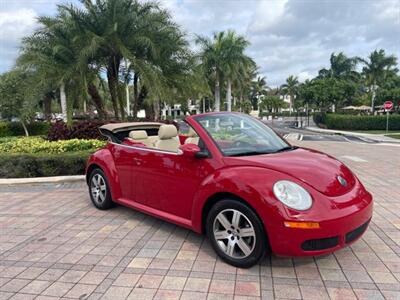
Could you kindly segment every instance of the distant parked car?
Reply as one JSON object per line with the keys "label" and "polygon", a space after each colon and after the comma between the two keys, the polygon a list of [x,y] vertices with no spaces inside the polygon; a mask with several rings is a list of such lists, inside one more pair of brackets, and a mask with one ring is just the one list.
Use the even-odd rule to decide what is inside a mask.
{"label": "distant parked car", "polygon": [[221,258],[234,266],[249,267],[257,263],[267,250],[280,255],[293,256],[318,255],[335,251],[354,242],[365,232],[372,215],[373,202],[371,194],[367,192],[359,180],[344,164],[325,154],[312,150],[291,146],[266,125],[251,117],[242,114],[221,112],[196,115],[187,117],[188,133],[179,137],[176,126],[157,123],[128,123],[110,124],[100,127],[101,133],[110,139],[108,145],[91,156],[88,162],[86,173],[90,197],[94,205],[100,209],[108,209],[116,202],[207,235],[214,249]]}

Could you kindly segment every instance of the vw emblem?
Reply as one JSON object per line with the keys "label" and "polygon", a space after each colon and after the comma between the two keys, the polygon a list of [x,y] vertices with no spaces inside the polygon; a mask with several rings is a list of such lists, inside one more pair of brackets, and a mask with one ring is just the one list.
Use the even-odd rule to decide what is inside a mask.
{"label": "vw emblem", "polygon": [[337,179],[342,186],[345,187],[347,186],[347,182],[343,177],[339,176],[337,176]]}

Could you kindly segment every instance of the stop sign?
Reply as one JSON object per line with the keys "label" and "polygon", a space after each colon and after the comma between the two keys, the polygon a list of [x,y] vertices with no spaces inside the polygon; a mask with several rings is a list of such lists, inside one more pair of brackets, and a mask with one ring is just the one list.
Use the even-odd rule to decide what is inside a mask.
{"label": "stop sign", "polygon": [[384,102],[384,109],[387,110],[392,110],[393,108],[393,102],[391,101],[388,101]]}

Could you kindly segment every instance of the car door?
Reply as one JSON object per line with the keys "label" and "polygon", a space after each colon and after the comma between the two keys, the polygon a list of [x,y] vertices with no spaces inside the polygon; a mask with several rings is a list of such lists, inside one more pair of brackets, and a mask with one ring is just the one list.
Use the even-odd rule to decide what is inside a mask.
{"label": "car door", "polygon": [[211,158],[188,158],[173,152],[163,151],[152,149],[144,150],[141,156],[140,166],[140,170],[136,179],[136,196],[139,201],[152,208],[186,219],[191,219],[192,202],[195,194],[201,183],[214,169]]}
{"label": "car door", "polygon": [[138,149],[134,147],[129,146],[120,144],[112,144],[111,148],[110,150],[113,156],[115,165],[118,175],[118,179],[122,194],[122,198],[126,199],[130,201],[136,201],[135,192],[135,185],[132,183],[135,181],[136,173],[134,169],[137,166],[135,158],[137,158],[138,154]]}

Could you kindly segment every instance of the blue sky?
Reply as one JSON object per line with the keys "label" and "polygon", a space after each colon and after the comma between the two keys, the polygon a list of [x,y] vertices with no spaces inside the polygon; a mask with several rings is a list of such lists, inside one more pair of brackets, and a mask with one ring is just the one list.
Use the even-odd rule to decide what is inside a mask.
{"label": "blue sky", "polygon": [[[233,29],[246,36],[251,43],[247,53],[255,59],[260,68],[260,73],[267,77],[267,82],[272,86],[281,85],[290,74],[297,75],[302,80],[315,76],[318,70],[328,66],[330,53],[343,51],[350,56],[366,56],[375,49],[382,48],[390,54],[394,54],[400,57],[400,0],[269,0],[258,1],[226,0],[161,0],[161,4],[168,9],[177,23],[181,24],[191,41],[197,34],[209,36],[214,32],[229,29]],[[80,3],[76,0],[71,1],[57,0],[0,0],[0,73],[9,70],[13,65],[17,56],[21,38],[31,33],[37,27],[36,18],[40,15],[53,15],[56,11],[56,5],[62,3]]]}

